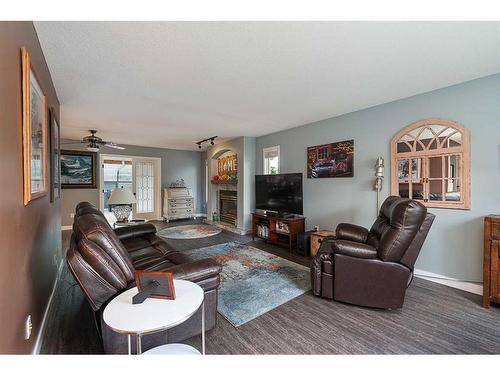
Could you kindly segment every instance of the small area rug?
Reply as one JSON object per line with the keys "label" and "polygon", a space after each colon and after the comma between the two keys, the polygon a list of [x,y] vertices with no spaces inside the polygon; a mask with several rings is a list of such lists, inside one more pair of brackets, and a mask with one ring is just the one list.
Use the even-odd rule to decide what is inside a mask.
{"label": "small area rug", "polygon": [[233,326],[237,327],[301,295],[310,289],[310,273],[308,268],[248,245],[235,241],[212,246],[190,250],[185,253],[195,259],[210,257],[217,260],[222,266],[221,279],[221,284],[219,288],[218,310]]}
{"label": "small area rug", "polygon": [[162,230],[160,230],[157,234],[162,237],[170,239],[195,239],[213,236],[219,234],[222,230],[214,226],[202,224],[197,224],[193,225],[184,225],[166,228]]}

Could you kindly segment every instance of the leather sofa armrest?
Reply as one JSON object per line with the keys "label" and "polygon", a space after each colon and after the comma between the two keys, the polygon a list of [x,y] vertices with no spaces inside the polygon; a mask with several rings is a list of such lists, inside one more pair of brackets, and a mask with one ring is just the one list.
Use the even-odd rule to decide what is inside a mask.
{"label": "leather sofa armrest", "polygon": [[336,240],[337,239],[333,236],[328,236],[326,237],[322,238],[320,247],[315,257],[321,260],[329,260],[333,259],[333,255],[332,245],[331,247],[332,242]]}
{"label": "leather sofa armrest", "polygon": [[129,226],[121,227],[114,229],[115,234],[117,235],[120,240],[123,240],[131,238],[143,236],[149,234],[153,234],[157,232],[156,228],[153,224],[149,223],[145,223],[143,224],[133,225]]}
{"label": "leather sofa armrest", "polygon": [[331,243],[332,252],[335,254],[339,254],[358,258],[369,259],[373,259],[377,258],[377,252],[375,248],[367,244],[352,241],[342,240],[336,240]]}
{"label": "leather sofa armrest", "polygon": [[365,228],[357,225],[346,223],[340,223],[336,229],[336,238],[340,240],[345,240],[357,242],[362,243],[366,243],[368,236],[369,231]]}
{"label": "leather sofa armrest", "polygon": [[198,260],[173,266],[164,271],[172,272],[175,279],[182,279],[194,282],[196,282],[218,276],[222,269],[221,265],[213,259],[207,258]]}

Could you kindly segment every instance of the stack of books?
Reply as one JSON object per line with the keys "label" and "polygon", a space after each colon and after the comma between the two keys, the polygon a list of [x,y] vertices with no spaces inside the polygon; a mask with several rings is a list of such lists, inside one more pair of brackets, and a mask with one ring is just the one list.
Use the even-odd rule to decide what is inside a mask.
{"label": "stack of books", "polygon": [[257,225],[257,235],[260,237],[264,238],[268,238],[269,234],[269,229],[267,226],[261,225]]}

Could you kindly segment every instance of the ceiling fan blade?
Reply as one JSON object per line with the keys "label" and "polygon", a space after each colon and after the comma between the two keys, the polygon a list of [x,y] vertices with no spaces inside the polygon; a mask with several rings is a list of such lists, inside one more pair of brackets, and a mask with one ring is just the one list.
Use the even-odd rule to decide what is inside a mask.
{"label": "ceiling fan blade", "polygon": [[111,148],[112,148],[120,150],[125,150],[125,147],[119,146],[116,144],[109,142],[105,143],[104,142],[104,146]]}

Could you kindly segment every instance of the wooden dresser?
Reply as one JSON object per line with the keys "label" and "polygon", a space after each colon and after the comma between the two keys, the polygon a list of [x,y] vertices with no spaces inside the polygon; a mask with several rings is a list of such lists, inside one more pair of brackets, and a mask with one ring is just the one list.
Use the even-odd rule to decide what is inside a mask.
{"label": "wooden dresser", "polygon": [[194,211],[194,199],[191,188],[181,187],[164,188],[164,198],[163,217],[168,223],[170,220],[192,218],[195,216]]}
{"label": "wooden dresser", "polygon": [[484,218],[484,247],[483,270],[483,307],[489,308],[491,301],[500,305],[500,215],[490,215]]}

